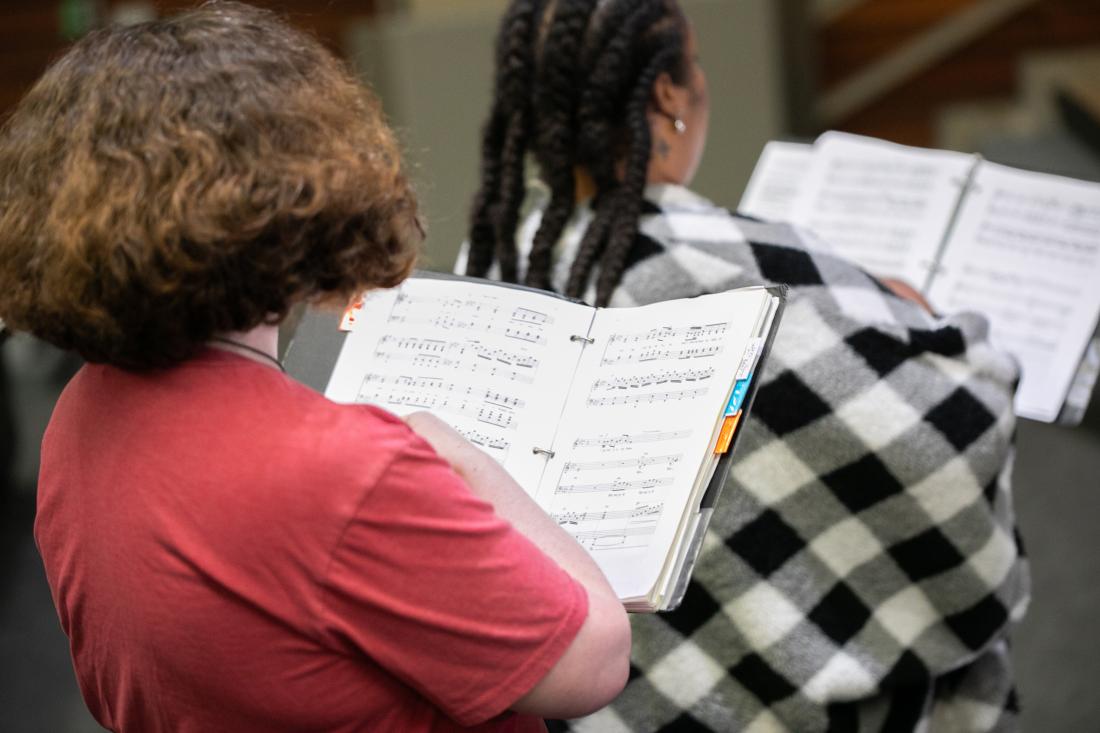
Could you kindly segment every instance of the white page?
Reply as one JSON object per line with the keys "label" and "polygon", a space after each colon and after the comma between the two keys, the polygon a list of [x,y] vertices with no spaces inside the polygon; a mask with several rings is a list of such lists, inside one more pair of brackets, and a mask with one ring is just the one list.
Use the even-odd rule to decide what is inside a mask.
{"label": "white page", "polygon": [[766,144],[738,206],[738,212],[767,221],[789,221],[813,154],[813,145],[773,141]]}
{"label": "white page", "polygon": [[990,318],[994,343],[1017,357],[1024,373],[1016,399],[1016,411],[1020,416],[1049,421],[1056,419],[1072,379],[1097,324],[1100,307],[1100,185],[982,163],[944,256],[941,270],[928,294],[934,307],[950,312],[965,309],[975,310]]}
{"label": "white page", "polygon": [[557,298],[513,288],[458,281],[412,278],[395,290],[370,292],[344,345],[325,394],[339,402],[375,404],[399,415],[428,409],[500,461],[527,492],[534,493],[547,459],[531,451],[551,444],[582,345],[569,339],[572,334],[586,335],[595,309]]}
{"label": "white page", "polygon": [[964,184],[976,158],[970,155],[909,147],[864,137],[830,131],[817,140],[812,161],[792,211],[792,221],[813,231],[830,246],[834,253],[852,261],[877,276],[899,278],[918,289],[923,287],[947,230]]}
{"label": "white page", "polygon": [[595,341],[585,349],[557,438],[555,458],[551,460],[536,498],[542,507],[586,547],[606,574],[620,599],[644,597],[654,586],[672,546],[697,477],[708,453],[745,350],[752,344],[762,311],[770,305],[772,296],[763,289],[754,288],[635,308],[600,310],[590,332]]}

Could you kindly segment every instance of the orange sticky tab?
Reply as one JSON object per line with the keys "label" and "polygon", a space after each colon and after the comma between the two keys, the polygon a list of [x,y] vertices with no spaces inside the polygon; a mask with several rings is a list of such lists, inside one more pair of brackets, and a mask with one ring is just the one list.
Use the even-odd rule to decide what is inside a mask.
{"label": "orange sticky tab", "polygon": [[363,301],[362,297],[355,297],[345,310],[338,329],[345,332],[353,330],[357,317],[363,306]]}
{"label": "orange sticky tab", "polygon": [[740,420],[742,414],[740,411],[734,415],[724,419],[715,450],[715,455],[720,455],[724,454],[728,451]]}

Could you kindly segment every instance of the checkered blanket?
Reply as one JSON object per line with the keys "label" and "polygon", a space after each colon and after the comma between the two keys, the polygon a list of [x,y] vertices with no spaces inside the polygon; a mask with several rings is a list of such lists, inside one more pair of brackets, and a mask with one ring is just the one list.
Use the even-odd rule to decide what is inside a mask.
{"label": "checkered blanket", "polygon": [[[790,285],[786,313],[684,603],[675,613],[635,616],[631,680],[611,707],[571,725],[575,730],[608,733],[619,731],[1009,731],[1017,728],[1017,708],[1007,643],[1008,625],[1024,613],[1030,584],[1015,524],[1010,485],[1013,452],[1015,364],[989,345],[986,320],[967,313],[938,318],[886,291],[874,278],[822,250],[826,246],[788,227],[740,219],[679,187],[651,187],[637,245],[612,306],[628,306],[763,283]],[[578,211],[558,246],[555,283],[559,288],[591,212]],[[520,244],[527,248],[541,218],[537,192],[534,207],[520,231]]]}

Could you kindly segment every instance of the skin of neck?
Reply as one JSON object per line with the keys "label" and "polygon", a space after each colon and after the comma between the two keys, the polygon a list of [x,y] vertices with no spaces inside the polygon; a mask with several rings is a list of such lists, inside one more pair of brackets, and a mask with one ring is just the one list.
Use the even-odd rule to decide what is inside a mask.
{"label": "skin of neck", "polygon": [[581,166],[574,167],[575,187],[575,202],[580,203],[591,200],[597,194],[597,187],[594,179],[587,169]]}
{"label": "skin of neck", "polygon": [[[278,351],[278,340],[279,332],[277,324],[262,324],[246,332],[230,332],[217,334],[217,337],[223,339],[254,348],[268,355],[273,359],[277,359]],[[264,362],[260,357],[242,349],[234,352],[263,363]],[[212,345],[218,348],[232,349],[232,347],[222,342],[214,342]]]}

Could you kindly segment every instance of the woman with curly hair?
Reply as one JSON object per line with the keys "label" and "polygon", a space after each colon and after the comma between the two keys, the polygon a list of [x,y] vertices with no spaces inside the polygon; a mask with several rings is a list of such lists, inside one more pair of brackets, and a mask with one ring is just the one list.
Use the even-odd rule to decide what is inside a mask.
{"label": "woman with curly hair", "polygon": [[88,362],[61,396],[44,440],[35,533],[85,700],[101,725],[115,731],[520,731],[545,730],[540,716],[578,716],[602,706],[622,688],[627,672],[630,630],[620,604],[592,561],[493,462],[436,420],[414,415],[407,423],[372,407],[336,405],[285,377],[276,358],[277,325],[296,302],[341,302],[366,288],[394,286],[410,272],[422,237],[397,147],[374,99],[322,46],[265,12],[234,3],[213,3],[175,18],[91,33],[47,71],[0,132],[0,315],[8,324],[80,353]]}
{"label": "woman with curly hair", "polygon": [[827,253],[796,229],[735,216],[688,189],[708,135],[708,89],[690,25],[675,0],[512,0],[497,45],[495,96],[483,137],[481,176],[462,271],[554,290],[602,306],[636,305],[750,285],[788,285],[788,305],[725,489],[680,610],[633,618],[632,676],[624,693],[607,709],[572,725],[582,731],[1002,731],[1016,728],[1016,707],[1007,642],[1009,623],[1024,612],[1029,579],[1017,540],[1010,488],[1016,370],[1011,360],[990,346],[986,321],[976,314],[933,315],[898,283],[886,283]]}

